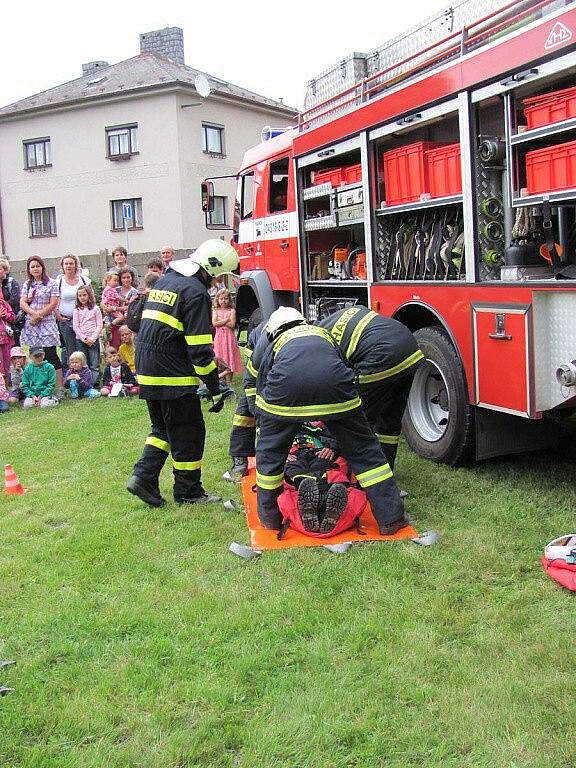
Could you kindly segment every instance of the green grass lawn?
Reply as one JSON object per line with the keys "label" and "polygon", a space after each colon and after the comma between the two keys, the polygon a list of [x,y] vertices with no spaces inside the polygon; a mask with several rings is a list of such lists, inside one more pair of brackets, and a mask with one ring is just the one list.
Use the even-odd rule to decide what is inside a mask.
{"label": "green grass lawn", "polygon": [[[124,487],[149,425],[143,403],[136,400],[101,400],[0,417],[0,460],[12,463],[29,493],[24,497],[0,497],[0,658],[15,658],[17,665],[0,673],[0,683],[16,689],[0,701],[0,768],[229,768],[520,767],[572,768],[574,764],[576,596],[557,587],[543,572],[539,560],[545,542],[575,528],[576,495],[573,462],[552,454],[517,457],[458,471],[426,462],[401,449],[398,480],[410,493],[407,506],[418,528],[442,531],[442,543],[425,549],[408,542],[355,545],[345,556],[314,548],[264,553],[258,561],[243,561],[226,551],[231,540],[248,541],[243,515],[221,509],[167,506],[153,511],[125,492]],[[238,489],[223,482],[232,405],[221,414],[209,416],[204,478],[207,489],[240,500]],[[165,495],[171,493],[168,467],[161,482]]]}

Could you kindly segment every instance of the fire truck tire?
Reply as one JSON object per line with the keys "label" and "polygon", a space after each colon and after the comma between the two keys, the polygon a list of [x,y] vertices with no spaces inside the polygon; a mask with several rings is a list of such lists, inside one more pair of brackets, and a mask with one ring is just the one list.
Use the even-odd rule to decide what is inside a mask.
{"label": "fire truck tire", "polygon": [[466,381],[462,364],[447,333],[442,328],[427,327],[416,331],[414,335],[425,357],[425,362],[420,365],[414,378],[403,420],[403,430],[407,443],[414,452],[423,457],[452,466],[468,463],[472,457],[474,442],[473,410],[468,401]]}

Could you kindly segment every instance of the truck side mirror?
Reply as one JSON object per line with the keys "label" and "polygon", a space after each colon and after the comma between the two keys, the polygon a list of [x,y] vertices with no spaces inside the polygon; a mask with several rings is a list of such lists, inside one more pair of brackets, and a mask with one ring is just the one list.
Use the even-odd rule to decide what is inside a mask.
{"label": "truck side mirror", "polygon": [[214,184],[210,181],[205,181],[201,183],[202,212],[207,213],[213,212],[214,208]]}

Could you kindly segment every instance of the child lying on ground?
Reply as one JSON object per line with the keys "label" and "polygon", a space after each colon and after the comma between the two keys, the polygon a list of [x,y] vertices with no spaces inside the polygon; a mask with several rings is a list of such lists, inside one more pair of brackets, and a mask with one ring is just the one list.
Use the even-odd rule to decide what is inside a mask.
{"label": "child lying on ground", "polygon": [[343,516],[344,512],[351,503],[354,508],[351,522],[358,516],[366,501],[366,495],[356,489],[350,489],[350,477],[346,463],[339,453],[338,445],[321,422],[311,422],[303,425],[296,437],[286,463],[284,476],[287,487],[277,501],[285,519],[290,522],[291,508],[296,501],[304,531],[314,534],[327,534],[333,531]]}
{"label": "child lying on ground", "polygon": [[86,357],[84,353],[80,351],[76,351],[70,355],[68,360],[69,368],[64,383],[65,388],[69,390],[72,399],[79,399],[83,397],[91,399],[100,397],[100,392],[93,386],[94,376],[92,370],[88,367]]}

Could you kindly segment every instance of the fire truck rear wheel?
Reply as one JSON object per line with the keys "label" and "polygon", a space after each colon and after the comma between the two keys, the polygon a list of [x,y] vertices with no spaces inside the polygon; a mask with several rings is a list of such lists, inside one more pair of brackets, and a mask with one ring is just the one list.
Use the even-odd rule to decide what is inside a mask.
{"label": "fire truck rear wheel", "polygon": [[442,328],[429,327],[418,330],[414,334],[426,359],[419,367],[414,379],[403,420],[403,431],[409,447],[419,455],[437,462],[452,465],[463,464],[469,462],[473,441],[473,413],[468,401],[465,375],[462,364],[447,333]]}

